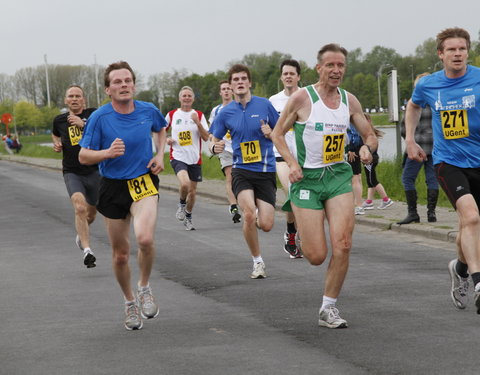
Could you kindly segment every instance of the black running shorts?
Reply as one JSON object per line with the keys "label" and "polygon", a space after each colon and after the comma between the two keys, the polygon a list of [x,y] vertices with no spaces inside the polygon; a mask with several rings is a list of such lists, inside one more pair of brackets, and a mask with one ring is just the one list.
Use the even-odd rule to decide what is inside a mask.
{"label": "black running shorts", "polygon": [[[107,179],[109,178],[102,177],[100,182],[99,197],[99,201],[97,205],[97,210],[104,216],[111,219],[125,219],[130,212],[130,210],[133,200],[129,191],[127,180]],[[158,191],[159,183],[159,179],[157,175],[150,173],[150,176],[154,185]]]}
{"label": "black running shorts", "polygon": [[239,168],[232,168],[232,189],[236,197],[237,197],[240,192],[244,190],[253,190],[255,199],[259,199],[275,206],[276,196],[276,176],[275,172],[255,172]]}

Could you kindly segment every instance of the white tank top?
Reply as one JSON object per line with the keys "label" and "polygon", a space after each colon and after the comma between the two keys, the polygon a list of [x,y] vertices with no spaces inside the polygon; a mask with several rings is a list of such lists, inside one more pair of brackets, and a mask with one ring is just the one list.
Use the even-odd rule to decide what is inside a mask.
{"label": "white tank top", "polygon": [[325,167],[331,165],[345,162],[345,147],[347,143],[347,129],[350,123],[350,117],[347,93],[344,89],[338,88],[341,99],[339,107],[335,109],[328,108],[324,103],[313,85],[302,88],[307,91],[311,104],[311,112],[306,122],[303,123],[297,122],[293,125],[294,130],[296,149],[296,158],[302,168],[312,169]]}

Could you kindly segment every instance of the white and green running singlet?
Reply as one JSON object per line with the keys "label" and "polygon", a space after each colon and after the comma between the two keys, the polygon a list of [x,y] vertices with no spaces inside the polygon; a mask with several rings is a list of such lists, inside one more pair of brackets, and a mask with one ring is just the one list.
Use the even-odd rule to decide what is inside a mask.
{"label": "white and green running singlet", "polygon": [[328,108],[324,103],[312,84],[304,88],[307,92],[311,101],[311,112],[306,122],[303,123],[297,122],[293,125],[295,137],[296,149],[296,158],[301,167],[310,169],[321,168],[326,166],[344,162],[345,146],[348,142],[346,133],[350,123],[350,116],[347,95],[345,90],[338,88],[341,99],[339,107],[335,109]]}

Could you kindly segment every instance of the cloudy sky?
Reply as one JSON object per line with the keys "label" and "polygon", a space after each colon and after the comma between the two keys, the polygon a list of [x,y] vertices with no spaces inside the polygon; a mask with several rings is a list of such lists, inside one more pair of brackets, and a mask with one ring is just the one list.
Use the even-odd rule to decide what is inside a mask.
{"label": "cloudy sky", "polygon": [[276,51],[287,53],[313,67],[317,50],[326,43],[336,42],[351,50],[360,47],[365,54],[377,45],[392,48],[404,56],[414,53],[416,47],[445,28],[455,26],[463,27],[469,31],[473,40],[478,40],[480,25],[480,0],[466,0],[459,2],[448,0],[343,0],[339,1],[311,0],[83,0],[2,0],[0,26],[0,73],[13,74],[19,69],[43,64],[45,54],[50,64],[92,65],[96,56],[97,63],[103,65],[120,60],[127,60],[136,71],[145,76],[152,74],[184,69],[201,74],[225,69],[228,63],[250,53],[269,53]]}

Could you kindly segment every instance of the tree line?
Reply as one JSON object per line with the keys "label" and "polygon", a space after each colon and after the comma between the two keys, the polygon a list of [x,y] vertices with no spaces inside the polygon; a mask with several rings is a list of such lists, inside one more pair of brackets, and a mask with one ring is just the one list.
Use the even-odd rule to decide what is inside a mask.
{"label": "tree line", "polygon": [[[105,66],[61,65],[49,64],[46,71],[45,65],[20,69],[12,76],[0,73],[0,115],[6,112],[14,114],[15,124],[20,131],[42,131],[50,128],[54,117],[64,108],[64,94],[67,87],[72,84],[77,84],[84,88],[88,106],[97,107],[109,101],[103,90],[103,77]],[[393,49],[377,45],[365,55],[360,48],[349,51],[347,58],[347,68],[342,87],[356,95],[365,108],[378,108],[380,103],[387,103],[387,73],[393,69],[397,69],[400,105],[410,97],[416,75],[425,72],[434,72],[442,68],[436,52],[436,41],[431,37],[417,47],[413,55],[402,56]],[[218,83],[226,77],[226,71],[218,71],[201,75],[183,69],[151,75],[147,78],[137,71],[137,99],[154,103],[164,113],[178,107],[178,93],[180,88],[186,85],[193,88],[196,96],[194,107],[208,115],[213,107],[219,103]],[[279,77],[279,65],[284,59],[296,57],[279,51],[268,54],[248,54],[239,60],[231,61],[226,68],[236,63],[246,64],[251,70],[253,84],[252,91],[254,95],[268,97],[280,91],[282,87]],[[317,82],[318,76],[314,66],[309,66],[305,61],[299,61],[302,68],[301,85],[305,86]],[[480,40],[472,41],[469,63],[480,67]]]}

